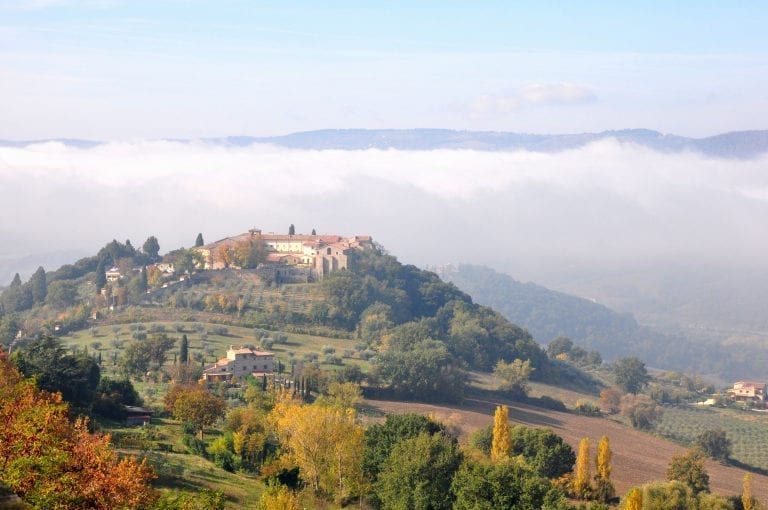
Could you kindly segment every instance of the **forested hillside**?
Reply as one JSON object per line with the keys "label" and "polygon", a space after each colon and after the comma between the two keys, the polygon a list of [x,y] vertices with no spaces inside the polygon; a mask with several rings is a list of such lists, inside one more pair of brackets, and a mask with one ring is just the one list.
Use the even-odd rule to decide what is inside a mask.
{"label": "forested hillside", "polygon": [[604,306],[579,297],[551,290],[533,283],[523,283],[487,267],[468,265],[440,269],[440,276],[471,295],[477,302],[497,310],[514,323],[526,328],[539,343],[546,343],[558,336],[566,336],[585,348],[598,350],[608,361],[624,356],[634,355],[659,368],[690,371],[717,376],[726,380],[753,377],[765,377],[765,353],[757,346],[743,345],[737,350],[706,340],[675,335],[666,335],[639,325],[632,316],[618,313]]}

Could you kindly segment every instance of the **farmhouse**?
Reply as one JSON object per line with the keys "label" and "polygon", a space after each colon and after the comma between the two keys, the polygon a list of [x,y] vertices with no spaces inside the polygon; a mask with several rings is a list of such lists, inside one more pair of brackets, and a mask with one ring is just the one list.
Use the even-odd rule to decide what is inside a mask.
{"label": "farmhouse", "polygon": [[734,399],[741,400],[741,399],[745,400],[749,399],[753,400],[762,401],[766,401],[766,383],[741,381],[734,383],[733,388],[729,389],[728,392]]}
{"label": "farmhouse", "polygon": [[361,250],[374,245],[371,236],[344,237],[337,235],[319,235],[262,233],[260,229],[252,229],[247,232],[236,236],[223,239],[195,249],[202,255],[204,262],[204,269],[221,269],[229,267],[238,268],[231,254],[240,247],[254,244],[262,246],[266,253],[266,257],[259,267],[260,275],[280,281],[312,281],[320,279],[332,272],[349,269],[355,250]]}
{"label": "farmhouse", "polygon": [[274,369],[274,353],[270,352],[256,350],[251,348],[243,347],[237,349],[233,346],[230,346],[227,352],[227,356],[220,359],[212,365],[204,369],[203,374],[203,379],[207,382],[218,382],[222,381],[229,382],[248,375],[260,376],[273,373]]}

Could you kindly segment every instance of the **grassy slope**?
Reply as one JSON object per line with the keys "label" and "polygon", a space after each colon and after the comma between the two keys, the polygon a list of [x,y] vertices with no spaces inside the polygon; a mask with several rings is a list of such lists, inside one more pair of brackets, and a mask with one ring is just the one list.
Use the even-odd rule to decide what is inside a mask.
{"label": "grassy slope", "polygon": [[[317,353],[321,362],[325,358],[321,351],[322,347],[327,345],[336,348],[336,355],[340,357],[345,349],[355,349],[356,340],[341,338],[332,338],[303,334],[287,333],[288,341],[284,344],[274,344],[270,350],[276,354],[276,358],[283,362],[286,366],[290,366],[290,352],[294,353],[296,359],[301,360],[303,355],[312,352]],[[81,330],[62,337],[62,341],[68,346],[82,348],[87,347],[92,355],[94,351],[91,345],[94,341],[100,341],[105,375],[110,375],[114,373],[112,357],[115,351],[111,344],[112,339],[117,338],[127,341],[131,340],[130,324],[97,326],[98,333],[94,337],[89,330]],[[226,335],[208,333],[205,342],[207,352],[205,361],[210,363],[225,355],[229,345],[258,344],[252,328],[225,326],[228,330]],[[209,323],[172,321],[157,321],[142,323],[148,330],[154,325],[163,325],[170,336],[179,339],[183,333],[188,337],[190,349],[190,358],[197,352],[203,352],[203,335],[195,331],[194,326],[200,324],[207,332],[222,325]],[[365,372],[369,364],[357,358],[344,359],[344,364],[358,364]],[[174,326],[181,323],[182,331],[176,332]],[[173,362],[173,353],[179,351],[175,350],[169,354],[169,363]],[[332,368],[332,365],[321,364],[322,368]]]}

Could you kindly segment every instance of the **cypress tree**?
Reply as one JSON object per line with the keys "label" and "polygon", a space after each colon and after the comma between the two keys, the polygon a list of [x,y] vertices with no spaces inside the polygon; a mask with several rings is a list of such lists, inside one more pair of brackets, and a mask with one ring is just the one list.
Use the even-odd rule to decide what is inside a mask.
{"label": "cypress tree", "polygon": [[31,278],[30,283],[33,301],[35,303],[42,303],[45,299],[47,295],[47,282],[44,268],[40,265]]}
{"label": "cypress tree", "polygon": [[187,335],[183,334],[181,341],[180,349],[179,358],[180,363],[184,364],[188,364],[188,347],[189,347]]}
{"label": "cypress tree", "polygon": [[97,265],[96,271],[95,282],[97,289],[97,293],[104,287],[105,287],[107,282],[106,277],[106,264],[104,259],[100,259]]}
{"label": "cypress tree", "polygon": [[289,235],[295,235],[295,228],[294,224],[290,224],[288,232]]}
{"label": "cypress tree", "polygon": [[202,233],[198,233],[198,234],[195,241],[195,247],[201,247],[205,245]]}
{"label": "cypress tree", "polygon": [[10,287],[21,287],[22,283],[19,273],[16,273],[13,278],[12,283],[11,281]]}

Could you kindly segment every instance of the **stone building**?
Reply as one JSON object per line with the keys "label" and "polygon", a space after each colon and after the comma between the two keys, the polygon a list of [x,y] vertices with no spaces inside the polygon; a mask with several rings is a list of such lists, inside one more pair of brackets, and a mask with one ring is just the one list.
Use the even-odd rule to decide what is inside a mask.
{"label": "stone building", "polygon": [[248,375],[259,377],[266,374],[272,374],[274,371],[274,352],[259,351],[251,348],[242,347],[237,349],[230,345],[226,357],[220,359],[212,365],[204,369],[203,374],[203,379],[207,382],[230,382]]}
{"label": "stone building", "polygon": [[204,269],[222,269],[228,267],[238,268],[231,261],[227,262],[227,253],[244,243],[262,243],[267,253],[266,261],[258,268],[262,275],[282,282],[313,281],[321,279],[332,272],[349,269],[354,250],[361,250],[373,246],[373,239],[369,236],[344,237],[337,235],[308,235],[302,234],[288,235],[265,233],[258,229],[252,229],[245,233],[217,241],[195,249],[204,257]]}

